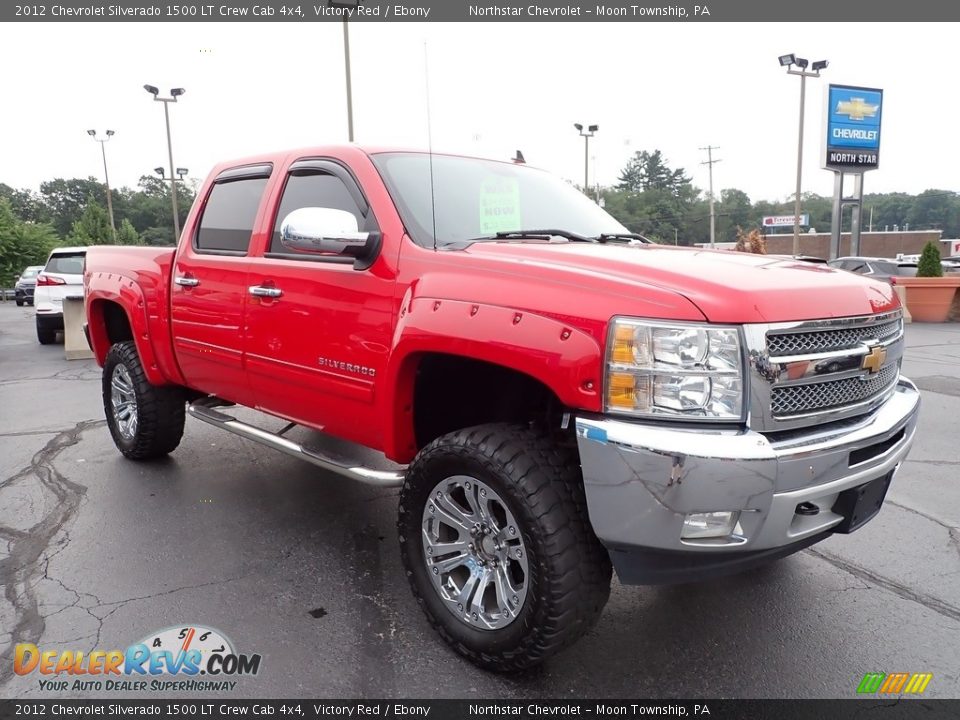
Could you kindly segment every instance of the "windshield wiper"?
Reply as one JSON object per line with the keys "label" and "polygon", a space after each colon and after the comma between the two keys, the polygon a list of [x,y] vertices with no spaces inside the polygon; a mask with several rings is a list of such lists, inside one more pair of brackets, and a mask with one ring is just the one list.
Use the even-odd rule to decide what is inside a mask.
{"label": "windshield wiper", "polygon": [[526,230],[498,232],[493,236],[497,239],[532,239],[539,238],[548,239],[552,236],[562,237],[574,242],[589,242],[587,243],[599,242],[599,239],[583,236],[569,231],[558,229],[538,229],[534,230]]}
{"label": "windshield wiper", "polygon": [[591,239],[603,243],[612,240],[636,240],[642,243],[649,244],[653,244],[651,240],[639,234],[627,232],[629,233],[603,233]]}

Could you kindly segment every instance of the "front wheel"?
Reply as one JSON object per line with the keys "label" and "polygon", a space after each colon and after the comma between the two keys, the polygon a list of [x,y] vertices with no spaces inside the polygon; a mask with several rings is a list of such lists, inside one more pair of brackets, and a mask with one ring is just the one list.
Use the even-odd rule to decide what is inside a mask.
{"label": "front wheel", "polygon": [[107,355],[103,369],[102,392],[107,423],[116,446],[126,458],[137,460],[157,458],[170,453],[178,446],[183,434],[185,418],[185,398],[180,388],[173,386],[153,386],[147,380],[135,345],[131,340],[113,344]]}
{"label": "front wheel", "polygon": [[587,519],[578,462],[570,449],[525,426],[494,424],[471,428],[442,436],[424,448],[411,465],[401,494],[398,526],[402,557],[413,592],[432,626],[454,650],[481,667],[499,671],[519,670],[535,665],[577,640],[597,620],[609,595],[611,568],[608,555],[594,535]]}

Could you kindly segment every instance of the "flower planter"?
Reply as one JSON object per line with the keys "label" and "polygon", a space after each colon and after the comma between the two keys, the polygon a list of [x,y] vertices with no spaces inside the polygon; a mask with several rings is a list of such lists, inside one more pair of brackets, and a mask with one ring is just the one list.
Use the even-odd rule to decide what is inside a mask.
{"label": "flower planter", "polygon": [[957,290],[960,286],[960,275],[947,275],[943,277],[896,277],[896,284],[905,288],[907,306],[914,322],[946,322]]}

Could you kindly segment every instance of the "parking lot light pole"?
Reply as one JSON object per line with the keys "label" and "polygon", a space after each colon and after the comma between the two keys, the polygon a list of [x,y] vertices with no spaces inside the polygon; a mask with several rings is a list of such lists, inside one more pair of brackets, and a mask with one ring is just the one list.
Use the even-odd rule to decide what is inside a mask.
{"label": "parking lot light pole", "polygon": [[801,76],[800,91],[798,145],[796,188],[794,210],[794,223],[793,256],[800,256],[799,226],[800,222],[802,164],[805,100],[805,82],[807,77],[820,77],[820,71],[828,66],[828,61],[822,60],[813,63],[811,71],[807,71],[808,60],[796,57],[793,53],[778,57],[780,65],[788,68],[786,73]]}
{"label": "parking lot light pole", "polygon": [[588,196],[590,195],[589,172],[589,139],[594,136],[595,132],[599,129],[599,125],[590,125],[585,132],[583,125],[575,122],[574,126],[585,140],[584,171],[584,181],[583,190]]}
{"label": "parking lot light pole", "polygon": [[109,216],[112,232],[113,242],[117,243],[117,237],[113,211],[112,206],[112,196],[110,187],[105,150],[105,143],[115,134],[114,130],[105,130],[105,137],[102,139],[97,136],[97,131],[92,129],[87,132],[93,139],[101,144],[105,178],[107,202]]}
{"label": "parking lot light pole", "polygon": [[[349,142],[354,142],[352,89],[350,57],[349,30],[348,16],[345,13],[343,21],[343,36],[344,58],[346,89],[347,120],[348,126],[348,138]],[[362,0],[328,0],[328,6],[333,8],[354,9],[358,8]]]}
{"label": "parking lot light pole", "polygon": [[182,96],[186,91],[182,88],[171,88],[169,98],[161,98],[157,87],[150,85],[143,85],[144,89],[153,96],[154,100],[164,103],[170,175],[170,182],[174,228],[175,232],[175,243],[179,241],[180,231],[176,188],[169,115],[169,103],[176,103],[179,96]]}

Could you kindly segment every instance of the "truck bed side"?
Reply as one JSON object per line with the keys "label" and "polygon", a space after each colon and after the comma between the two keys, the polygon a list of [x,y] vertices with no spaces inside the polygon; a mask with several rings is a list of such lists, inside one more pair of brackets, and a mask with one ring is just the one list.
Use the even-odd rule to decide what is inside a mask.
{"label": "truck bed side", "polygon": [[87,320],[90,340],[97,362],[102,366],[111,344],[125,340],[134,340],[149,381],[153,385],[186,384],[174,358],[170,336],[170,277],[175,248],[95,246],[87,251],[84,278]]}

